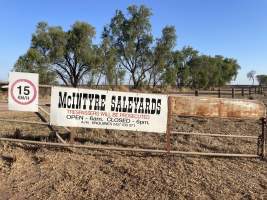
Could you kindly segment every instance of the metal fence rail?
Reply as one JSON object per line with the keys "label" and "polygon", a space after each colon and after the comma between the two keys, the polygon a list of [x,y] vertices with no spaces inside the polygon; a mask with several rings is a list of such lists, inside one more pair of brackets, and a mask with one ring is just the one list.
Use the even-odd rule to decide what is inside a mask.
{"label": "metal fence rail", "polygon": [[[5,142],[13,142],[25,144],[40,145],[53,147],[82,148],[94,150],[100,150],[121,151],[132,152],[149,153],[153,153],[171,155],[177,155],[200,156],[227,157],[239,157],[256,158],[265,157],[266,132],[266,118],[262,118],[261,121],[262,131],[261,135],[257,136],[249,135],[235,135],[213,134],[207,133],[187,132],[183,132],[171,130],[172,118],[172,100],[169,96],[168,103],[168,126],[166,134],[165,133],[166,139],[166,143],[165,149],[153,149],[133,148],[117,147],[105,146],[85,145],[70,143],[66,143],[55,130],[55,133],[61,143],[47,142],[27,140],[18,139],[10,138],[0,138],[0,141]],[[206,152],[180,151],[175,151],[171,149],[171,137],[173,134],[182,135],[190,135],[210,137],[238,138],[258,139],[258,154],[247,154],[225,153]],[[35,124],[39,125],[43,125],[51,127],[51,125],[48,120],[46,120],[39,112],[38,115],[43,122],[29,121],[13,119],[0,119],[0,121],[15,123]],[[51,114],[43,108],[39,106],[40,110],[48,116]],[[70,132],[72,131],[65,126],[65,130]]]}
{"label": "metal fence rail", "polygon": [[153,149],[130,148],[127,148],[100,146],[87,145],[73,144],[56,143],[48,142],[34,141],[18,139],[6,138],[0,138],[0,141],[9,142],[13,142],[25,144],[42,145],[44,145],[52,147],[66,147],[71,148],[69,147],[78,148],[83,148],[93,150],[99,150],[120,151],[132,152],[147,153],[167,154],[176,155],[181,155],[200,156],[198,155],[205,156],[228,157],[237,157],[254,158],[258,158],[261,156],[254,154],[237,154],[217,153],[212,153],[196,152],[176,151],[159,150]]}
{"label": "metal fence rail", "polygon": [[192,132],[185,132],[171,131],[172,134],[183,135],[192,135],[201,136],[216,137],[221,137],[236,138],[242,138],[257,139],[259,138],[259,136],[245,135],[233,135],[217,134],[204,133]]}

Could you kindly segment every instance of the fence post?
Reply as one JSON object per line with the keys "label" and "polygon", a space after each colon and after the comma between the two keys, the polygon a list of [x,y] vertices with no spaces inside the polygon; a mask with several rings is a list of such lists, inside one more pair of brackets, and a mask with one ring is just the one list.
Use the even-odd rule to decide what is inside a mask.
{"label": "fence post", "polygon": [[221,90],[222,89],[218,88],[218,98],[221,98]]}
{"label": "fence post", "polygon": [[168,96],[168,114],[167,123],[166,138],[166,150],[169,154],[170,153],[171,147],[171,135],[170,137],[171,132],[172,114],[172,97],[170,96]]}
{"label": "fence post", "polygon": [[74,139],[77,131],[76,128],[73,128],[71,132],[69,132],[69,140],[70,144],[74,144]]}
{"label": "fence post", "polygon": [[195,90],[195,96],[199,96],[199,91],[197,90]]}
{"label": "fence post", "polygon": [[244,88],[242,86],[241,95],[244,96]]}
{"label": "fence post", "polygon": [[257,87],[255,86],[254,90],[255,90],[254,94],[258,93],[257,92]]}
{"label": "fence post", "polygon": [[249,87],[249,97],[251,94],[251,87]]}
{"label": "fence post", "polygon": [[236,97],[235,96],[235,92],[233,87],[232,89],[232,98]]}
{"label": "fence post", "polygon": [[261,138],[262,142],[262,147],[261,151],[262,149],[261,155],[264,160],[265,156],[266,151],[265,153],[266,138],[265,130],[266,126],[266,118],[262,118],[262,134]]}

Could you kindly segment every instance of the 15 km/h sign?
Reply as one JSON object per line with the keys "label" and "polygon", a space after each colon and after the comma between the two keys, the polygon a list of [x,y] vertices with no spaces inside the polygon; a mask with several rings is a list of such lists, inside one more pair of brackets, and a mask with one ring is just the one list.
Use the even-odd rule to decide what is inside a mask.
{"label": "15 km/h sign", "polygon": [[10,72],[9,75],[9,80],[8,101],[8,106],[9,110],[22,111],[26,111],[37,112],[38,110],[38,87],[39,75],[37,74],[32,73]]}

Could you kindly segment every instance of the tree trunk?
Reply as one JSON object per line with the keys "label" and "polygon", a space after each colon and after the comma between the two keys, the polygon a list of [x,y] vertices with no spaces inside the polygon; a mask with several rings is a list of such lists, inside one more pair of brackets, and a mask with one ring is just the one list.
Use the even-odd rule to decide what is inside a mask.
{"label": "tree trunk", "polygon": [[132,78],[133,84],[133,88],[137,88],[137,85],[138,83],[134,74],[133,72],[132,74]]}
{"label": "tree trunk", "polygon": [[97,85],[98,87],[101,77],[102,74],[100,72],[100,74],[97,81]]}
{"label": "tree trunk", "polygon": [[148,84],[146,85],[150,86],[152,77],[152,73],[149,73],[149,77]]}

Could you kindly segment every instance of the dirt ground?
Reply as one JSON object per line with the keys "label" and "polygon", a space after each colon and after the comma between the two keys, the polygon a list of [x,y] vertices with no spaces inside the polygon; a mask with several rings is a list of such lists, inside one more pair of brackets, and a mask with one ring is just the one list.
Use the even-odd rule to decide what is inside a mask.
{"label": "dirt ground", "polygon": [[[156,155],[144,153],[131,153],[74,149],[47,148],[39,146],[0,142],[0,200],[5,199],[119,199],[216,199],[267,199],[267,160],[244,158],[226,158]],[[75,142],[84,144],[126,147],[163,149],[165,144],[165,136],[153,133],[139,133],[120,131],[89,129],[76,129],[77,132]],[[173,129],[180,131],[188,131],[223,134],[257,135],[261,133],[260,121],[251,120],[210,119],[186,117],[174,117],[173,122]],[[176,150],[187,151],[216,152],[243,153],[257,154],[257,141],[250,139],[237,139],[213,138],[176,135],[172,134],[172,148]],[[42,140],[47,140],[50,130],[44,126],[19,124],[0,122],[0,136],[13,137],[17,127],[21,130],[21,134],[16,136],[23,139]],[[34,113],[10,112],[0,111],[0,118],[21,119],[29,121],[38,121],[39,119]],[[62,137],[66,136],[63,129],[59,129]]]}

